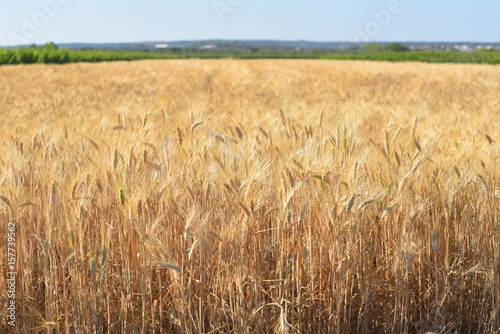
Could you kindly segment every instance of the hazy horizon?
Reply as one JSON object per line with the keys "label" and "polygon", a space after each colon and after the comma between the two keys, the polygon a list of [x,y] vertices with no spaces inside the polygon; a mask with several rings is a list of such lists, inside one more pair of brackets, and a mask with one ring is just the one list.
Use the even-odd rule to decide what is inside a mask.
{"label": "hazy horizon", "polygon": [[[235,41],[250,42],[300,42],[323,43],[363,43],[363,42],[339,40],[316,40],[294,39],[235,39],[213,38],[207,39],[186,39],[164,40],[146,40],[124,41],[116,41],[108,42],[110,41],[94,42],[84,42],[78,41],[57,43],[52,41],[48,41],[41,43],[33,43],[37,45],[42,45],[48,43],[52,43],[64,45],[69,44],[129,44],[152,43],[163,43],[190,42],[213,41],[226,41],[231,42]],[[448,44],[453,43],[467,43],[490,44],[500,44],[500,41],[481,41],[463,40],[441,41],[426,41],[404,40],[385,41],[383,40],[373,40],[368,43],[413,43],[426,44],[424,43],[435,44],[444,43]]]}

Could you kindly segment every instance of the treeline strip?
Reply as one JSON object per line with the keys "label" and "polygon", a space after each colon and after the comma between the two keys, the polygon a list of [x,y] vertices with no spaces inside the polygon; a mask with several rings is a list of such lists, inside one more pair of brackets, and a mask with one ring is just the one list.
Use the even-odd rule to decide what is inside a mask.
{"label": "treeline strip", "polygon": [[334,52],[316,52],[300,54],[295,52],[263,53],[240,53],[234,54],[230,52],[193,54],[187,53],[173,54],[127,51],[83,50],[77,50],[31,47],[33,48],[0,49],[0,65],[31,64],[60,64],[86,62],[127,61],[153,59],[171,59],[194,58],[208,59],[213,58],[260,59],[323,59],[391,61],[395,62],[406,61],[413,61],[433,63],[467,63],[500,64],[500,51],[492,50],[481,50],[470,52],[444,51],[406,51],[402,52],[392,51],[348,53]]}

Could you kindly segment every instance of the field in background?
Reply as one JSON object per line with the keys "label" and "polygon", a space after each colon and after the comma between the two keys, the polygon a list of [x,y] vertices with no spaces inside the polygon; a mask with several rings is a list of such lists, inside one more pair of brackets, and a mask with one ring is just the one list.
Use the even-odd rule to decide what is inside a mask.
{"label": "field in background", "polygon": [[17,333],[121,333],[423,333],[431,330],[442,333],[500,333],[500,124],[500,66],[303,60],[175,60],[86,64],[0,67],[0,231],[1,241],[0,312],[5,315],[7,222],[16,222],[17,276]]}

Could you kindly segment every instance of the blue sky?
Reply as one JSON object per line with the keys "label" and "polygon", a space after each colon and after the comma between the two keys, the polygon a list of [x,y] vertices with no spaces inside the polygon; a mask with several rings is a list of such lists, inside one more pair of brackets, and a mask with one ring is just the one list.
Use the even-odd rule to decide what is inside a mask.
{"label": "blue sky", "polygon": [[146,0],[139,1],[121,0],[34,0],[24,1],[0,0],[0,45],[43,43],[53,41],[57,43],[80,42],[131,42],[165,40],[238,39],[267,39],[333,41],[452,41],[500,42],[500,0],[443,0],[439,1],[423,0],[265,0]]}

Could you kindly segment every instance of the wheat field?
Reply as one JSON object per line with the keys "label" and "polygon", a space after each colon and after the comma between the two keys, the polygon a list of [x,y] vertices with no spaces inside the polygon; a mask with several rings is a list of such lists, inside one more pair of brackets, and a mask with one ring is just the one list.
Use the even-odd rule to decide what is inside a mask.
{"label": "wheat field", "polygon": [[[305,60],[172,60],[60,65],[0,66],[0,269],[1,332],[27,333],[500,333],[500,66]],[[15,327],[9,325],[9,261],[8,248],[15,248]]]}

